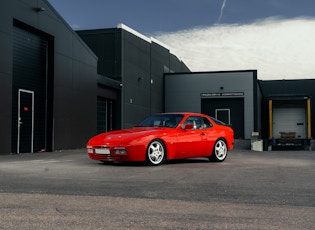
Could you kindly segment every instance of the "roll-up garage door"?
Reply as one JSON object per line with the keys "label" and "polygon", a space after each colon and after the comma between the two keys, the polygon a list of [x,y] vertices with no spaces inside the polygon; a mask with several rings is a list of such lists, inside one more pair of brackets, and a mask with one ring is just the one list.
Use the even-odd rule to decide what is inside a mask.
{"label": "roll-up garage door", "polygon": [[[46,150],[46,129],[47,123],[46,119],[47,79],[47,72],[48,60],[47,56],[48,52],[48,41],[44,37],[15,26],[13,32],[14,36],[13,49],[13,74],[12,97],[12,152],[36,152]],[[28,108],[27,106],[24,107],[18,106],[20,98],[19,97],[19,92],[33,92],[34,99],[32,107]],[[34,115],[34,120],[32,125],[26,125],[19,114],[30,110],[31,108]],[[33,129],[21,132],[18,131],[23,127],[24,131],[26,128]],[[29,135],[34,136],[31,139]],[[29,143],[30,139],[33,143]],[[22,109],[24,111],[18,111]]]}

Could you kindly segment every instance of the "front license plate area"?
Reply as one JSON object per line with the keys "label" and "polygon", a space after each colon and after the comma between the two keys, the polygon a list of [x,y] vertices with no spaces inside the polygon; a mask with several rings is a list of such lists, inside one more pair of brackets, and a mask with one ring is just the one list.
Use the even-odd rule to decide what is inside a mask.
{"label": "front license plate area", "polygon": [[109,148],[96,148],[95,151],[96,154],[102,154],[109,155],[110,153],[110,152]]}

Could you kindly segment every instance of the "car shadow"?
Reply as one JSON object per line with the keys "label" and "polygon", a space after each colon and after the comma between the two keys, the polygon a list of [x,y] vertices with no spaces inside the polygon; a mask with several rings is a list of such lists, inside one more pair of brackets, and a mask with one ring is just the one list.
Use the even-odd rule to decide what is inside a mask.
{"label": "car shadow", "polygon": [[180,159],[170,160],[165,163],[166,164],[186,164],[203,163],[212,163],[212,161],[211,161],[207,158],[183,158],[185,159]]}
{"label": "car shadow", "polygon": [[[186,158],[182,159],[166,160],[163,164],[158,166],[158,167],[165,165],[171,165],[186,164],[207,163],[207,164],[211,163],[215,163],[206,158]],[[117,167],[157,167],[157,166],[153,166],[148,164],[145,162],[99,162],[99,165],[103,165]]]}

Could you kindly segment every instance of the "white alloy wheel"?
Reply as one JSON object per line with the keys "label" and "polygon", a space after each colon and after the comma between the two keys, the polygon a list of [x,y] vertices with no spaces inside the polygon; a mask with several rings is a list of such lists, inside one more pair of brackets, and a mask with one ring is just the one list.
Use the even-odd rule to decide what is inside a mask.
{"label": "white alloy wheel", "polygon": [[162,164],[165,158],[165,148],[163,143],[159,140],[153,140],[149,145],[147,151],[147,160],[150,165],[158,165]]}
{"label": "white alloy wheel", "polygon": [[218,139],[220,140],[217,140],[214,146],[213,153],[212,152],[211,160],[215,161],[220,162],[224,161],[227,155],[227,147],[226,142],[222,139]]}

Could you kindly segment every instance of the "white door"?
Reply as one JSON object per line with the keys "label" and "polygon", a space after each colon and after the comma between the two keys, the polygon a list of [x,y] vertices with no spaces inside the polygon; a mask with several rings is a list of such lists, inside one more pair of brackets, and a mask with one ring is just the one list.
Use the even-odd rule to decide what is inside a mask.
{"label": "white door", "polygon": [[216,109],[215,112],[215,117],[216,119],[221,121],[227,124],[231,124],[230,121],[230,109]]}
{"label": "white door", "polygon": [[18,94],[18,126],[17,149],[17,153],[22,153],[33,152],[34,132],[34,91],[27,90],[23,89],[19,89]]}

